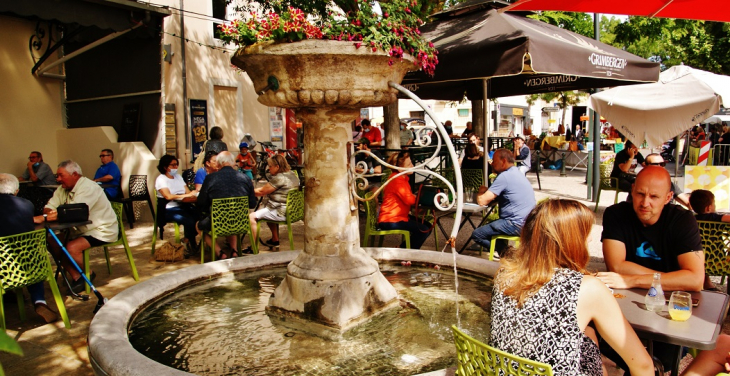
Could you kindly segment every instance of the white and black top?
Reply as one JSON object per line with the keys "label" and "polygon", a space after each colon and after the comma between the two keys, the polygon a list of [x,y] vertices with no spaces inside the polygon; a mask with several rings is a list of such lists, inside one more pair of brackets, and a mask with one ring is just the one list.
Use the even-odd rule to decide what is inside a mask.
{"label": "white and black top", "polygon": [[551,365],[555,375],[581,375],[598,376],[602,375],[601,358],[597,345],[580,330],[577,318],[577,299],[583,275],[578,272],[568,269],[557,269],[552,279],[526,300],[522,307],[518,309],[516,300],[503,294],[496,283],[494,290],[492,301],[491,345],[501,350],[521,357]]}

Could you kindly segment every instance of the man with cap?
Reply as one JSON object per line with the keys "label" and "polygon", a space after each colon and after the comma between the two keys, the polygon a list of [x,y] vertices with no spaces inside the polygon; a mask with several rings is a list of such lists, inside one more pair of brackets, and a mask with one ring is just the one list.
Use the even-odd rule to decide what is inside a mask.
{"label": "man with cap", "polygon": [[407,125],[404,121],[400,121],[400,146],[403,147],[412,144],[414,139],[414,135],[412,131],[408,129],[407,130]]}
{"label": "man with cap", "polygon": [[[382,167],[373,156],[366,154],[360,153],[356,155],[356,173],[363,173],[366,175],[376,175],[374,176],[369,176],[366,178],[368,181],[368,190],[374,190],[381,186],[381,177],[374,174],[380,174],[382,171]],[[377,151],[370,149],[371,142],[368,138],[363,137],[356,141],[356,147],[358,151],[368,151],[370,152],[382,160],[382,156]],[[359,166],[362,164],[358,162],[364,162],[366,166],[366,170]]]}
{"label": "man with cap", "polygon": [[239,146],[240,152],[236,159],[237,164],[239,169],[245,174],[253,181],[253,169],[256,164],[255,160],[252,154],[248,151],[249,145],[245,142],[241,142]]}
{"label": "man with cap", "polygon": [[531,153],[529,147],[525,143],[525,139],[521,136],[517,135],[513,140],[513,153],[517,168],[521,173],[526,174],[531,168]]}

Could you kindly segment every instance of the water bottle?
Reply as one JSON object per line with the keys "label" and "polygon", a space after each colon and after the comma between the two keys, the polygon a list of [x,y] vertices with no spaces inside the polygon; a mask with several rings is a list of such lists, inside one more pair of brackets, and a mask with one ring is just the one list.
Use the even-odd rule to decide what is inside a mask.
{"label": "water bottle", "polygon": [[663,290],[661,286],[660,278],[661,274],[659,273],[654,273],[653,277],[653,281],[651,286],[648,291],[645,297],[645,303],[647,310],[655,312],[660,312],[663,310],[665,303],[665,299]]}

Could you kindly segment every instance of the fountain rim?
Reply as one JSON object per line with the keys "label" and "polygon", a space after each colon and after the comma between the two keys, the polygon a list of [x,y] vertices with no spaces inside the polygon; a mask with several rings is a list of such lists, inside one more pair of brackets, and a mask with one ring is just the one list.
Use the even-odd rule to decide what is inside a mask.
{"label": "fountain rim", "polygon": [[[195,281],[218,278],[247,270],[275,266],[284,266],[295,258],[301,251],[286,251],[224,260],[196,265],[161,275],[139,283],[123,291],[108,301],[96,315],[90,324],[88,338],[88,354],[93,369],[96,375],[134,375],[179,376],[192,374],[166,366],[147,357],[132,347],[128,337],[128,327],[139,312],[163,296]],[[456,260],[457,269],[493,277],[498,269],[500,263],[470,256],[458,255],[441,252],[391,248],[362,248],[366,253],[378,261],[400,261],[423,262],[451,268]],[[427,375],[446,375],[443,370],[429,373]]]}

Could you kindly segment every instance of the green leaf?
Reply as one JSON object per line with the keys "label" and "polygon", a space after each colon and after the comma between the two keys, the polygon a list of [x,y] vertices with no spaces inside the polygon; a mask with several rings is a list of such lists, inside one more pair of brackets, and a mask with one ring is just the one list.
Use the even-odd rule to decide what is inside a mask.
{"label": "green leaf", "polygon": [[4,331],[0,331],[0,351],[8,352],[9,353],[22,356],[23,354],[22,348],[20,346],[13,338],[7,335]]}

